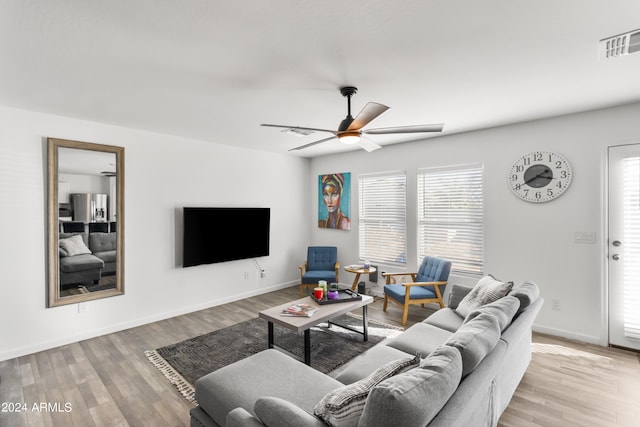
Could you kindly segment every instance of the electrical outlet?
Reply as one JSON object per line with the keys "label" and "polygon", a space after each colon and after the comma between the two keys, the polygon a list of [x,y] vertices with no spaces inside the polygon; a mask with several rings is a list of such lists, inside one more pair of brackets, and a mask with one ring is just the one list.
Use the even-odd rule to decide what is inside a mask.
{"label": "electrical outlet", "polygon": [[552,302],[552,310],[560,311],[561,309],[560,302],[561,301],[557,299],[553,299]]}

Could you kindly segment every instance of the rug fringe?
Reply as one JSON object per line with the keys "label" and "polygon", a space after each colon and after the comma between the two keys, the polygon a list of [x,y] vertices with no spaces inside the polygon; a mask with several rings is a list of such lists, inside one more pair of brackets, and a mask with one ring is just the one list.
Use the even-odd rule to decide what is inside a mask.
{"label": "rug fringe", "polygon": [[145,355],[152,364],[168,379],[170,383],[174,385],[180,394],[188,401],[195,404],[196,403],[195,396],[195,390],[192,384],[191,384],[179,373],[161,356],[154,350],[144,352]]}
{"label": "rug fringe", "polygon": [[[404,327],[400,327],[392,324],[383,322],[376,319],[371,319],[369,316],[369,321],[375,324],[377,324],[388,328],[393,329],[400,331],[404,331],[405,329]],[[355,318],[362,320],[362,315],[356,314],[351,312],[347,312],[346,315]]]}

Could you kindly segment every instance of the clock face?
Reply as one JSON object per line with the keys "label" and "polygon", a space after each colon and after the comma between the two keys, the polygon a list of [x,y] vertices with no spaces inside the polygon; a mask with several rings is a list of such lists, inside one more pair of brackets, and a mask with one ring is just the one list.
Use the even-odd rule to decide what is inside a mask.
{"label": "clock face", "polygon": [[563,194],[571,183],[572,175],[572,171],[570,166],[566,159],[556,153],[545,151],[536,151],[523,156],[514,163],[509,173],[508,179],[508,183],[511,189],[516,196],[528,202],[546,202],[554,199]]}

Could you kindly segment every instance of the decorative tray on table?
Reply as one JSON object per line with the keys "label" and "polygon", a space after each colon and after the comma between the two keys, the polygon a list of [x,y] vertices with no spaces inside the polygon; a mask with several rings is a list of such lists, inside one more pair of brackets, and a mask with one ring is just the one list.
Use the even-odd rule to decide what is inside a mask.
{"label": "decorative tray on table", "polygon": [[328,304],[341,303],[353,301],[362,300],[362,295],[348,289],[338,289],[338,299],[327,299],[327,295],[323,295],[323,299],[316,299],[314,295],[311,295],[311,298],[319,304],[322,305]]}

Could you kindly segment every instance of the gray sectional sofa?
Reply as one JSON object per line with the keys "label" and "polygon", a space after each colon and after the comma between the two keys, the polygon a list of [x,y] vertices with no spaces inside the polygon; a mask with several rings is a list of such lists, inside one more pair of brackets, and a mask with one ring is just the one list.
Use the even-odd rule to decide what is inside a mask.
{"label": "gray sectional sofa", "polygon": [[117,238],[116,233],[108,233],[97,232],[93,233],[59,233],[59,252],[60,286],[75,284],[97,284],[103,276],[115,274],[116,268],[116,246]]}
{"label": "gray sectional sofa", "polygon": [[440,426],[494,426],[507,406],[531,360],[531,335],[532,325],[543,302],[536,285],[529,281],[513,287],[507,295],[472,310],[463,318],[457,310],[469,299],[471,288],[452,284],[447,306],[394,338],[386,340],[349,362],[335,377],[323,374],[273,349],[266,350],[204,376],[195,382],[197,406],[191,410],[191,427],[306,426]]}

